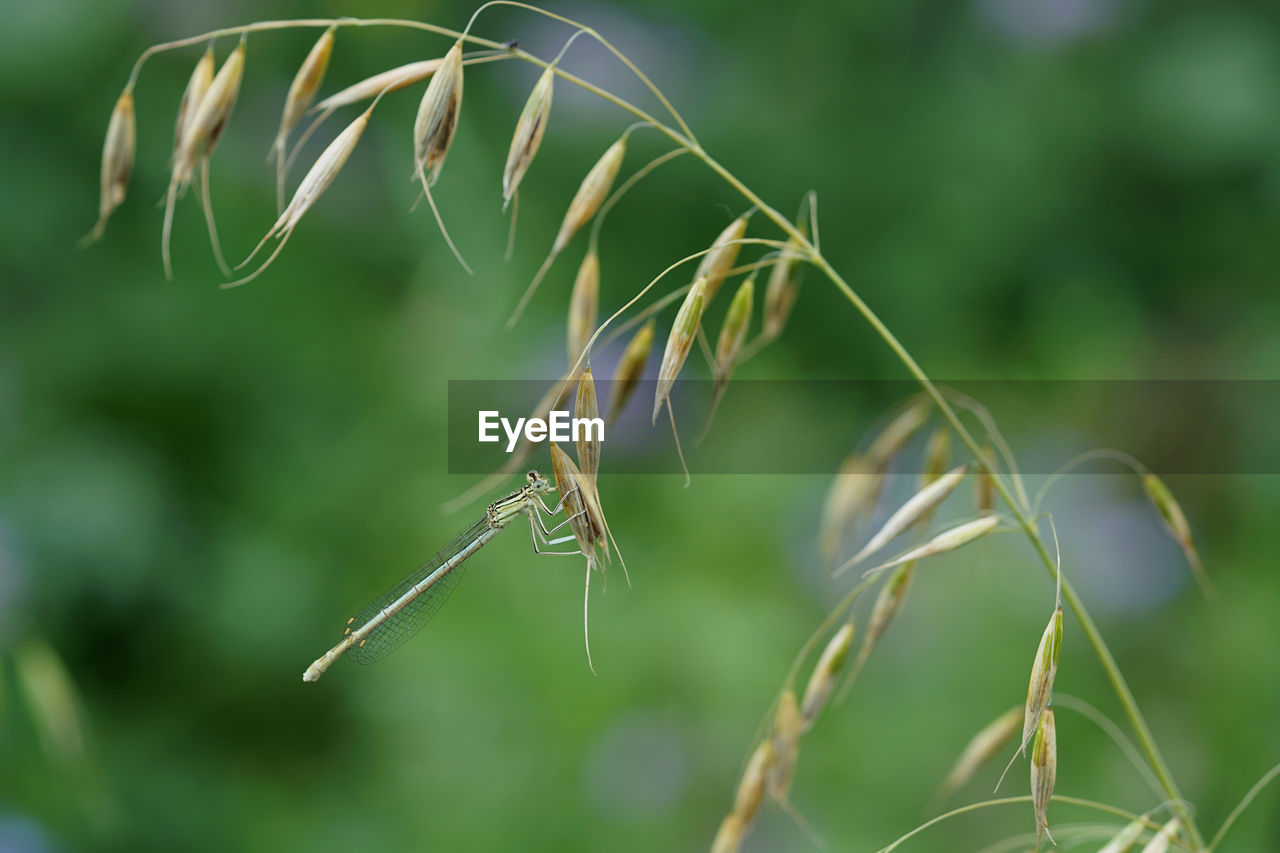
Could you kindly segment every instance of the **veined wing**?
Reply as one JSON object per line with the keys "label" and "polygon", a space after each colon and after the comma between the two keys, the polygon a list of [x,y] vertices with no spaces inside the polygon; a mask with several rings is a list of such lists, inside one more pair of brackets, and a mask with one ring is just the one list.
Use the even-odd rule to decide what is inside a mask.
{"label": "veined wing", "polygon": [[441,608],[459,581],[467,559],[487,541],[486,533],[491,531],[486,519],[482,519],[460,533],[430,559],[357,613],[348,624],[348,633],[366,632],[349,650],[348,656],[362,664],[368,664],[378,660],[396,649],[418,632]]}

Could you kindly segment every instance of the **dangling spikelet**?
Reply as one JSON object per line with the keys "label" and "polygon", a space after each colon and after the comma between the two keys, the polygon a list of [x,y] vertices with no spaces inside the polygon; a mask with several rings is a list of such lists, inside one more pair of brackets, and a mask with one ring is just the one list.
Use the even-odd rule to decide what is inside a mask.
{"label": "dangling spikelet", "polygon": [[1173,841],[1177,836],[1180,826],[1180,819],[1175,817],[1163,826],[1157,834],[1143,849],[1142,853],[1167,853]]}
{"label": "dangling spikelet", "polygon": [[1062,637],[1063,612],[1060,604],[1055,609],[1042,635],[1033,663],[1024,710],[1023,724],[1020,744],[1005,769],[1006,774],[1018,756],[1025,752],[1044,712],[1052,700],[1052,694],[1060,652]]}
{"label": "dangling spikelet", "polygon": [[845,663],[854,635],[854,624],[850,621],[841,626],[826,646],[808,681],[800,708],[805,730],[811,727],[827,704]]}
{"label": "dangling spikelet", "polygon": [[978,770],[994,758],[1017,733],[1024,708],[1017,706],[1008,710],[977,733],[964,748],[939,788],[936,798],[939,802],[948,798],[971,780]]}
{"label": "dangling spikelet", "polygon": [[927,399],[921,398],[905,408],[892,420],[885,427],[871,444],[866,454],[868,461],[877,468],[887,465],[906,445],[915,434],[927,421],[931,404]]}
{"label": "dangling spikelet", "polygon": [[593,166],[581,183],[574,196],[563,220],[551,250],[523,295],[507,324],[507,329],[514,326],[554,260],[582,226],[589,222],[606,199],[622,164],[626,152],[627,134],[617,139]]}
{"label": "dangling spikelet", "polygon": [[783,692],[775,712],[771,735],[774,759],[767,778],[767,790],[772,797],[780,802],[787,803],[795,772],[799,747],[799,740],[805,729],[805,723],[794,691],[788,689]]}
{"label": "dangling spikelet", "polygon": [[755,817],[763,801],[768,778],[776,760],[776,755],[771,738],[767,738],[759,744],[749,760],[736,792],[734,804],[734,813],[740,817],[745,825],[749,825]]}
{"label": "dangling spikelet", "polygon": [[553,68],[549,66],[539,78],[529,96],[519,118],[511,142],[503,174],[503,188],[504,210],[518,190],[519,184],[537,152],[544,135],[551,105],[555,75]]}
{"label": "dangling spikelet", "polygon": [[437,70],[431,78],[419,107],[414,126],[414,168],[441,232],[454,255],[468,273],[472,272],[451,239],[429,189],[435,184],[455,135],[462,102],[463,83],[462,43],[460,39],[446,54]]}
{"label": "dangling spikelet", "polygon": [[[602,439],[588,427],[580,430],[574,437],[581,471],[594,487],[599,469]],[[599,418],[597,394],[589,365],[582,373],[578,385],[575,409],[575,419],[580,422],[588,422]]]}
{"label": "dangling spikelet", "polygon": [[[912,549],[891,561],[880,565],[867,571],[865,575],[875,574],[900,565],[951,551],[961,547],[992,532],[999,525],[999,516],[988,515],[952,527],[938,534],[922,545]],[[833,576],[841,573],[845,567],[841,567]]]}
{"label": "dangling spikelet", "polygon": [[570,299],[567,330],[568,359],[571,367],[577,363],[594,331],[598,317],[600,278],[600,267],[596,248],[591,246],[577,271]]}
{"label": "dangling spikelet", "polygon": [[215,62],[212,42],[210,42],[193,70],[181,99],[175,123],[174,138],[174,148],[171,160],[176,160],[185,137],[186,130],[195,111],[199,106],[213,81],[215,69]]}
{"label": "dangling spikelet", "polygon": [[879,591],[870,616],[859,653],[838,701],[842,701],[859,673],[865,665],[873,649],[886,632],[904,603],[914,576],[916,562],[908,562],[897,567]]}
{"label": "dangling spikelet", "polygon": [[319,38],[308,53],[290,85],[282,113],[280,124],[270,154],[275,158],[277,175],[277,209],[282,210],[284,205],[286,150],[288,138],[314,100],[326,73],[334,45],[335,27],[330,26]]}
{"label": "dangling spikelet", "polygon": [[612,378],[613,390],[607,421],[611,423],[616,419],[634,392],[642,375],[653,344],[655,329],[655,321],[651,318],[638,330],[626,347],[616,367]]}
{"label": "dangling spikelet", "polygon": [[276,258],[283,249],[301,218],[316,202],[332,183],[356,146],[367,124],[377,101],[372,104],[333,140],[320,155],[316,162],[304,177],[291,200],[251,254],[236,269],[249,263],[273,236],[279,238],[279,243],[267,259],[252,274],[233,282],[222,284],[223,288],[235,287],[251,281],[263,272]]}
{"label": "dangling spikelet", "polygon": [[1142,477],[1143,487],[1149,499],[1161,515],[1165,528],[1182,550],[1205,596],[1211,598],[1214,594],[1214,589],[1203,569],[1187,518],[1166,484],[1156,474],[1148,473]]}
{"label": "dangling spikelet", "polygon": [[183,137],[175,152],[167,198],[162,238],[162,261],[167,279],[173,279],[169,250],[173,208],[176,200],[189,187],[195,176],[195,170],[198,165],[204,165],[202,177],[206,194],[202,200],[216,259],[225,267],[218,244],[207,194],[208,184],[207,163],[226,127],[237,100],[243,76],[245,60],[245,42],[244,37],[220,68],[188,120],[183,121]]}
{"label": "dangling spikelet", "polygon": [[951,456],[951,432],[948,426],[944,425],[936,428],[930,437],[925,447],[923,464],[918,488],[922,489],[940,478],[948,469]]}
{"label": "dangling spikelet", "polygon": [[131,89],[126,89],[119,97],[113,109],[104,141],[100,174],[100,199],[98,219],[92,229],[79,241],[82,248],[100,239],[112,212],[124,201],[136,151],[136,125],[134,101]]}
{"label": "dangling spikelet", "polygon": [[706,280],[699,278],[688,291],[679,309],[670,331],[657,379],[652,418],[654,425],[664,402],[668,402],[670,391],[687,358],[695,339],[705,302]]}
{"label": "dangling spikelet", "polygon": [[873,470],[862,455],[855,452],[844,460],[826,495],[819,532],[819,550],[825,564],[835,563],[849,530],[861,514],[870,510],[875,504],[884,480],[883,473]]}
{"label": "dangling spikelet", "polygon": [[745,234],[750,216],[750,211],[737,218],[727,226],[712,244],[712,248],[701,259],[694,278],[706,278],[706,290],[705,303],[709,304],[735,264],[741,247],[739,242]]}
{"label": "dangling spikelet", "polygon": [[1051,843],[1056,843],[1048,831],[1047,818],[1047,809],[1056,784],[1057,759],[1056,726],[1052,707],[1047,707],[1044,711],[1036,731],[1032,754],[1030,773],[1030,780],[1036,824],[1037,848],[1039,846],[1042,834],[1047,834]]}
{"label": "dangling spikelet", "polygon": [[711,853],[738,853],[748,828],[740,816],[734,812],[725,817],[720,826],[710,849]]}
{"label": "dangling spikelet", "polygon": [[844,571],[879,550],[937,508],[955,489],[967,474],[968,465],[961,465],[922,488],[893,514],[863,548],[838,571]]}
{"label": "dangling spikelet", "polygon": [[793,237],[789,240],[771,269],[765,292],[763,328],[763,333],[765,341],[772,341],[780,335],[792,311],[799,287],[799,276],[795,266],[800,257],[798,241]]}
{"label": "dangling spikelet", "polygon": [[748,332],[754,297],[755,275],[746,279],[735,295],[726,314],[717,343],[713,368],[714,382],[713,398],[703,431],[704,436],[709,429],[714,415],[735,368]]}

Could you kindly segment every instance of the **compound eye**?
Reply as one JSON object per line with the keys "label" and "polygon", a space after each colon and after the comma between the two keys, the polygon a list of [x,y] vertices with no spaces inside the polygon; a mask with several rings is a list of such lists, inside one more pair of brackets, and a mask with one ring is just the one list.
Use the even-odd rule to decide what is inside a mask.
{"label": "compound eye", "polygon": [[535,470],[529,470],[526,474],[527,479],[531,485],[535,483],[540,479],[539,473]]}

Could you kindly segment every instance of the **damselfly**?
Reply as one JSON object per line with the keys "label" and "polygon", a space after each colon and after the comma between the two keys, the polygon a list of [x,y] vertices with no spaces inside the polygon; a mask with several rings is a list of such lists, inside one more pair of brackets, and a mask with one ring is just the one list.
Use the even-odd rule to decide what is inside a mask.
{"label": "damselfly", "polygon": [[465,562],[514,520],[524,514],[529,520],[534,552],[541,555],[580,555],[582,551],[549,551],[538,546],[548,547],[574,540],[572,535],[554,539],[550,536],[570,519],[548,529],[543,517],[553,517],[565,507],[565,495],[554,507],[548,507],[541,496],[555,490],[555,486],[536,471],[528,471],[526,486],[490,505],[482,518],[458,534],[433,557],[348,620],[344,639],[309,666],[302,677],[305,682],[317,681],[336,659],[346,653],[360,664],[372,663],[402,645],[435,615],[458,583]]}

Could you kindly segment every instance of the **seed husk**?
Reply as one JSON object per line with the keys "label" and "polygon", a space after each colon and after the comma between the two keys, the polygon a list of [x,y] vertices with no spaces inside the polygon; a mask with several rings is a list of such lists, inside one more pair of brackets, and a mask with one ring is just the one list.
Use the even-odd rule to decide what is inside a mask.
{"label": "seed husk", "polygon": [[951,430],[944,424],[936,428],[926,444],[924,455],[924,462],[921,473],[919,488],[923,488],[941,477],[948,469],[951,456]]}
{"label": "seed husk", "polygon": [[1140,818],[1132,821],[1113,837],[1097,853],[1128,853],[1141,837],[1146,827],[1146,818]]}
{"label": "seed husk", "polygon": [[567,328],[568,359],[571,366],[577,363],[595,329],[598,317],[600,281],[600,269],[597,249],[592,245],[584,257],[576,275],[570,300]]}
{"label": "seed husk", "polygon": [[1172,493],[1162,479],[1152,473],[1147,473],[1142,478],[1143,487],[1149,499],[1160,514],[1165,528],[1181,549],[1192,569],[1194,575],[1206,596],[1213,596],[1214,589],[1203,569],[1187,518]]}
{"label": "seed husk", "polygon": [[547,68],[538,79],[522,111],[512,138],[503,175],[503,189],[504,209],[517,191],[520,183],[538,150],[544,135],[552,101],[555,74],[553,68]]}
{"label": "seed husk", "polygon": [[418,109],[414,126],[414,169],[426,198],[446,243],[460,264],[470,274],[474,274],[450,236],[430,189],[436,182],[456,133],[463,95],[463,76],[462,43],[460,39],[446,54],[436,72],[431,77]]}
{"label": "seed husk", "polygon": [[738,853],[745,836],[747,829],[746,823],[737,813],[732,813],[725,817],[720,826],[710,849],[712,853]]}
{"label": "seed husk", "polygon": [[133,95],[131,89],[126,89],[119,97],[113,109],[104,141],[100,174],[100,198],[98,219],[92,229],[81,241],[82,248],[101,238],[109,218],[113,212],[125,199],[136,152],[136,120]]}
{"label": "seed husk", "polygon": [[886,425],[869,447],[866,456],[874,467],[881,467],[888,464],[905,446],[915,434],[927,421],[931,405],[927,399],[921,398],[905,408]]}
{"label": "seed husk", "polygon": [[436,72],[444,61],[444,57],[416,61],[385,71],[362,80],[320,101],[310,108],[309,112],[330,112],[338,108],[376,97],[379,93],[396,91],[426,79]]}
{"label": "seed husk", "polygon": [[1142,853],[1167,853],[1180,828],[1180,819],[1176,817],[1164,824],[1154,838],[1144,847]]}
{"label": "seed husk", "polygon": [[188,122],[206,94],[214,79],[215,63],[212,41],[210,42],[193,70],[181,99],[175,123],[173,158],[177,157],[179,149],[183,141]]}
{"label": "seed husk", "polygon": [[749,760],[735,795],[734,814],[738,815],[745,824],[749,824],[755,817],[763,800],[767,782],[776,760],[772,738],[766,738],[759,744]]}
{"label": "seed husk", "polygon": [[582,487],[585,480],[577,464],[557,445],[551,444],[551,453],[554,477],[564,504],[564,512],[580,549],[593,567],[596,563],[596,545],[605,534],[599,514],[591,510],[589,489]]}
{"label": "seed husk", "polygon": [[780,801],[787,801],[794,777],[799,747],[799,740],[805,729],[805,725],[794,691],[788,689],[783,692],[776,709],[771,737],[773,745],[774,760],[767,779],[767,788],[770,795]]}
{"label": "seed husk", "polygon": [[798,241],[792,236],[788,241],[771,269],[765,292],[763,331],[766,340],[774,340],[780,335],[793,309],[799,287],[799,276],[796,267],[800,257]]}
{"label": "seed husk", "polygon": [[1054,611],[1044,631],[1033,662],[1024,712],[1021,749],[1025,749],[1051,700],[1062,640],[1063,611],[1059,605]]}
{"label": "seed husk", "polygon": [[922,488],[890,517],[882,527],[845,566],[853,566],[882,548],[934,510],[951,494],[967,474],[968,465],[961,465]]}
{"label": "seed husk", "polygon": [[[994,482],[991,476],[983,466],[978,466],[978,475],[975,482],[975,506],[980,513],[994,511],[996,496]],[[990,445],[984,445],[982,449],[982,457],[989,465],[994,465],[994,454]]]}
{"label": "seed husk", "polygon": [[222,285],[225,288],[239,286],[257,277],[271,264],[282,250],[302,217],[316,202],[332,183],[353,151],[367,125],[374,105],[370,106],[336,137],[325,149],[304,177],[291,200],[254,250],[237,268],[247,265],[271,237],[279,237],[279,242],[276,248],[257,270],[242,279]]}
{"label": "seed husk", "polygon": [[625,156],[627,140],[625,135],[612,144],[594,165],[583,180],[575,194],[563,220],[552,249],[553,256],[562,251],[575,234],[593,217],[608,196]]}
{"label": "seed husk", "polygon": [[[1047,811],[1056,783],[1057,759],[1056,726],[1052,707],[1046,707],[1037,728],[1033,747],[1030,774],[1031,790],[1036,821],[1037,847],[1042,833],[1048,833]],[[1052,834],[1048,836],[1052,843]]]}
{"label": "seed husk", "polygon": [[690,289],[681,305],[671,329],[658,375],[652,418],[654,425],[663,403],[668,401],[671,389],[686,360],[697,334],[705,300],[706,280],[700,277]]}
{"label": "seed husk", "polygon": [[702,278],[706,280],[706,291],[705,301],[709,304],[716,294],[736,262],[741,246],[739,242],[745,234],[750,214],[745,214],[732,221],[713,242],[711,250],[702,256],[694,278]]}
{"label": "seed husk", "polygon": [[197,165],[204,164],[203,181],[205,194],[202,200],[215,254],[220,266],[226,270],[217,238],[208,197],[208,162],[228,123],[237,100],[244,72],[245,58],[245,41],[243,37],[214,77],[204,95],[194,107],[188,120],[184,120],[183,136],[175,152],[166,202],[164,225],[162,231],[162,261],[167,279],[173,277],[169,249],[173,208],[177,199],[190,185],[194,178]]}
{"label": "seed husk", "polygon": [[625,156],[627,137],[626,133],[613,143],[593,166],[579,186],[564,217],[552,247],[519,301],[507,323],[507,328],[512,328],[533,296],[555,259],[581,227],[593,218],[608,196]]}
{"label": "seed husk", "polygon": [[[602,439],[596,438],[589,429],[583,429],[575,439],[576,447],[582,473],[594,487],[599,469]],[[599,417],[597,394],[589,365],[582,373],[578,385],[575,409],[575,418],[581,420],[593,420]]]}
{"label": "seed husk", "polygon": [[827,704],[846,660],[854,635],[854,624],[850,621],[841,626],[828,643],[814,668],[804,692],[800,710],[806,730],[811,727]]}
{"label": "seed husk", "polygon": [[999,516],[988,515],[959,524],[941,532],[922,545],[912,549],[895,559],[869,570],[866,574],[876,573],[900,565],[954,550],[988,534],[996,528],[999,522]]}
{"label": "seed husk", "polygon": [[315,99],[328,67],[335,39],[335,27],[330,27],[322,34],[309,51],[291,83],[282,112],[281,119],[272,148],[272,155],[276,159],[277,175],[277,195],[278,207],[283,207],[287,139]]}
{"label": "seed husk", "polygon": [[896,567],[893,573],[880,589],[872,611],[854,669],[855,674],[861,670],[875,646],[887,631],[893,620],[902,607],[914,576],[916,566],[915,562],[909,562]]}
{"label": "seed husk", "polygon": [[872,468],[864,456],[855,452],[844,460],[828,491],[824,504],[819,535],[819,547],[822,558],[826,564],[834,563],[849,530],[861,514],[871,509],[875,504],[884,480],[883,473]]}
{"label": "seed husk", "polygon": [[1023,714],[1022,706],[1015,706],[998,717],[977,733],[964,748],[941,785],[938,794],[939,799],[948,798],[972,779],[978,770],[994,758],[1017,733]]}
{"label": "seed husk", "polygon": [[610,424],[616,419],[634,392],[642,375],[653,344],[655,329],[655,321],[651,318],[636,333],[629,342],[616,367],[612,380],[614,390],[607,419]]}
{"label": "seed husk", "polygon": [[716,392],[717,398],[731,377],[748,331],[754,298],[755,276],[753,275],[746,279],[735,294],[723,323],[715,351],[715,378]]}

